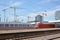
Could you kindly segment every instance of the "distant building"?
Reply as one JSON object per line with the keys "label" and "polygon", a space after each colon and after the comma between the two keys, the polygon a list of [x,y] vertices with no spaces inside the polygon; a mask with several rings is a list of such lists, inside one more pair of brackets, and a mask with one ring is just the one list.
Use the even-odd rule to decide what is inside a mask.
{"label": "distant building", "polygon": [[44,24],[48,24],[50,22],[47,21],[43,21]]}
{"label": "distant building", "polygon": [[35,21],[40,22],[44,21],[43,20],[43,16],[39,15],[38,14],[35,18]]}
{"label": "distant building", "polygon": [[55,14],[55,20],[60,20],[60,11],[56,11]]}

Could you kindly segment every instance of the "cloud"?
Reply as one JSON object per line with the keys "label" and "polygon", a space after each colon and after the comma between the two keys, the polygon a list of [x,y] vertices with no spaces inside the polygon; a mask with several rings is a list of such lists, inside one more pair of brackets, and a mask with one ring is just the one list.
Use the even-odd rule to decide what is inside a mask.
{"label": "cloud", "polygon": [[16,2],[10,5],[11,6],[18,6],[22,4],[22,2]]}
{"label": "cloud", "polygon": [[50,0],[43,0],[38,3],[41,4],[42,4],[50,2]]}
{"label": "cloud", "polygon": [[43,0],[37,3],[38,4],[43,4],[51,2],[55,2],[59,0]]}
{"label": "cloud", "polygon": [[54,15],[56,11],[60,10],[60,5],[57,6],[56,5],[53,9],[52,7],[52,10],[48,10],[46,13],[49,15],[52,15],[50,14]]}
{"label": "cloud", "polygon": [[[48,10],[46,12],[42,11],[42,12],[35,12],[35,13],[31,13],[26,16],[30,16],[35,18],[35,16],[37,16],[37,15],[42,15],[43,16],[43,14],[42,13],[44,13],[47,14],[47,16],[44,16],[45,18],[44,20],[50,20],[51,19],[51,20],[54,20],[54,16],[56,11],[60,10],[60,5],[54,7],[53,10]],[[52,18],[49,17],[52,17]],[[32,18],[33,19],[33,18]],[[49,19],[50,18],[50,19]]]}
{"label": "cloud", "polygon": [[15,6],[16,7],[21,5],[23,3],[21,2],[16,2],[14,3],[10,2],[12,3],[8,5],[10,6],[6,6],[6,7],[2,9],[8,9],[10,7],[14,7]]}
{"label": "cloud", "polygon": [[[25,16],[17,16],[16,18],[18,19],[15,19],[21,22],[21,20],[24,20],[26,22],[27,21],[27,17]],[[12,17],[8,18],[10,22],[13,21],[14,21],[14,16],[10,16]]]}
{"label": "cloud", "polygon": [[37,12],[31,13],[26,16],[29,16],[34,17],[38,15],[45,16],[44,14],[49,14],[47,13],[51,11],[45,12],[41,11],[43,12]]}
{"label": "cloud", "polygon": [[55,7],[54,8],[54,9],[59,10],[60,10],[60,5],[59,5]]}
{"label": "cloud", "polygon": [[18,16],[18,18],[22,18],[22,19],[27,17],[25,16]]}

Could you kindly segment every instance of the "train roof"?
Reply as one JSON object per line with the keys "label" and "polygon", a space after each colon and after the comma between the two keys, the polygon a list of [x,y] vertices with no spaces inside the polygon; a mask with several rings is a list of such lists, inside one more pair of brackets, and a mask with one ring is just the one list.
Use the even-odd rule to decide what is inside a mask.
{"label": "train roof", "polygon": [[60,20],[55,20],[51,21],[48,22],[51,22],[56,23],[60,22]]}
{"label": "train roof", "polygon": [[0,24],[32,24],[30,23],[26,23],[14,22],[0,22]]}

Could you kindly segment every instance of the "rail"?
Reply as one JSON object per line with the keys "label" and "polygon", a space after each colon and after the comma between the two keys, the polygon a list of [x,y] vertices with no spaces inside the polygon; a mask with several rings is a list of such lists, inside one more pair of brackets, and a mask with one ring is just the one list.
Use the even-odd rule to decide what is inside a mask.
{"label": "rail", "polygon": [[[29,29],[29,30],[28,29],[25,29],[25,30],[0,30],[0,40],[10,40],[11,39],[11,40],[16,40],[17,38],[18,40],[30,39],[30,38],[36,38],[36,37],[44,38],[46,36],[48,37],[49,35],[60,34],[60,28],[55,28],[54,30],[53,28],[47,28],[47,29]],[[47,39],[56,38],[56,37],[60,37],[60,35],[57,36],[56,37],[52,37]],[[4,33],[4,31],[6,32]],[[27,30],[28,30],[28,31]],[[2,32],[3,31],[3,32]],[[9,32],[8,32],[9,31]],[[12,31],[12,32],[11,32]]]}

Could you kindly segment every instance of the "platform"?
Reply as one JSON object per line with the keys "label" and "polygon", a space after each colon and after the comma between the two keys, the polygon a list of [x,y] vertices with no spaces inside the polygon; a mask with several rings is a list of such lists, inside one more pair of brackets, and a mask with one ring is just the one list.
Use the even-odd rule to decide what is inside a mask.
{"label": "platform", "polygon": [[59,30],[60,32],[60,28],[40,28],[38,29],[24,29],[12,30],[0,30],[0,34],[4,34],[11,33],[19,33],[26,32],[30,32],[41,31],[50,31]]}

